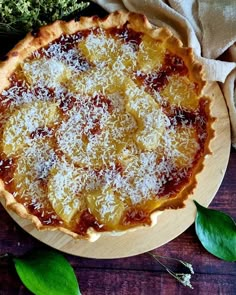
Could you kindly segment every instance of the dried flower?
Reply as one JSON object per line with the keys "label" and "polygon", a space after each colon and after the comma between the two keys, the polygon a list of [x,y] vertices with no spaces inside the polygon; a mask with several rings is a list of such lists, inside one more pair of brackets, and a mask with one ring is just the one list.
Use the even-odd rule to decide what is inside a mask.
{"label": "dried flower", "polygon": [[[152,253],[153,252],[148,252],[148,254],[152,256],[160,265],[164,267],[166,271],[181,283],[185,286],[190,288],[193,289],[192,285],[191,284],[191,274],[193,274],[195,273],[191,264],[182,260],[174,258],[164,256],[160,256]],[[160,259],[165,260],[170,260],[178,262],[185,266],[185,267],[189,269],[190,273],[190,274],[186,273],[177,273],[172,270],[162,262],[161,261]]]}
{"label": "dried flower", "polygon": [[9,254],[7,253],[3,254],[0,254],[0,259],[7,258],[9,257]]}

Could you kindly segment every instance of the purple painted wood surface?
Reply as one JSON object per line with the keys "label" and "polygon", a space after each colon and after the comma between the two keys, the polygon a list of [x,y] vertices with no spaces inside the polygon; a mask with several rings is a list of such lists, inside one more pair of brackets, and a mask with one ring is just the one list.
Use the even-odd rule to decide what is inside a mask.
{"label": "purple painted wood surface", "polygon": [[[99,260],[76,257],[69,255],[65,255],[74,268],[79,282],[81,291],[83,295],[92,295],[115,294],[124,295],[135,294],[139,295],[166,294],[224,294],[231,295],[236,294],[236,264],[223,261],[209,254],[201,245],[196,236],[194,226],[191,226],[188,230],[172,241],[154,251],[157,254],[182,259],[192,263],[195,273],[192,278],[193,290],[184,287],[173,278],[157,263],[153,259],[150,255],[144,254],[128,258],[120,259]],[[0,210],[0,252],[3,253],[9,252],[15,255],[21,255],[31,249],[38,247],[47,247],[22,230],[10,217],[1,205]],[[236,217],[236,208],[235,204],[236,194],[236,151],[232,150],[228,167],[222,184],[210,207],[223,211],[229,214],[234,218]],[[30,294],[21,283],[12,265],[5,260],[0,260],[0,295],[25,295]],[[177,266],[177,270],[181,272],[183,269]]]}

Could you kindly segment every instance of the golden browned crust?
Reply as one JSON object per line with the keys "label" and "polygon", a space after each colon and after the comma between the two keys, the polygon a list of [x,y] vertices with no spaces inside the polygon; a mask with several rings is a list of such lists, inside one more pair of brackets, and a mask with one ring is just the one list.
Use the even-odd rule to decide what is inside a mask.
{"label": "golden browned crust", "polygon": [[[90,29],[96,27],[107,29],[121,27],[125,24],[135,31],[143,33],[165,44],[167,48],[182,57],[189,70],[190,79],[198,85],[198,95],[200,95],[205,84],[203,77],[204,76],[202,65],[197,62],[191,48],[184,48],[180,40],[173,36],[171,32],[165,28],[153,28],[146,17],[142,14],[128,13],[121,11],[117,11],[102,19],[95,16],[91,17],[81,17],[79,21],[69,21],[71,22],[57,21],[52,24],[40,28],[38,32],[34,34],[30,33],[9,52],[5,61],[0,63],[0,77],[1,83],[0,88],[0,92],[4,89],[9,86],[9,78],[16,69],[19,63],[26,58],[33,52],[45,46],[54,40],[58,38],[63,34],[72,34],[78,31]],[[27,209],[22,204],[18,203],[12,195],[4,189],[4,184],[0,180],[0,196],[5,199],[7,208],[12,210],[23,218],[31,220],[35,225],[38,230],[59,230],[68,234],[75,238],[85,238],[63,227],[57,226],[54,227],[43,225],[37,217],[28,213]],[[192,192],[197,183],[196,175],[201,172],[204,167],[204,157],[202,157],[197,165],[194,169],[193,177],[189,183],[178,196],[181,195],[181,198],[173,198],[164,200],[158,204],[157,210],[163,210],[167,208],[180,208],[184,206],[183,202]],[[210,153],[209,146],[209,140],[213,137],[212,120],[208,121],[208,137],[205,150],[203,154],[205,155]],[[96,240],[100,234],[91,228],[89,230],[87,238],[91,241]],[[156,222],[152,220],[153,225]],[[155,211],[152,215],[156,215]]]}
{"label": "golden browned crust", "polygon": [[30,33],[11,50],[7,55],[6,60],[0,63],[0,78],[2,82],[0,86],[0,91],[6,87],[9,82],[8,79],[11,74],[16,68],[18,64],[36,50],[47,45],[49,43],[58,38],[63,34],[72,34],[77,32],[77,31],[90,29],[94,27],[100,27],[106,29],[123,27],[122,26],[127,23],[129,28],[148,35],[155,39],[165,43],[167,47],[173,50],[177,54],[182,57],[188,68],[189,68],[192,81],[199,84],[199,95],[205,84],[203,77],[203,70],[202,66],[194,57],[192,49],[183,47],[182,42],[171,34],[172,33],[166,28],[158,28],[154,29],[148,20],[144,15],[130,12],[128,13],[121,11],[116,11],[105,18],[101,19],[96,16],[90,17],[81,17],[79,22],[72,20],[70,22],[58,21],[46,26],[41,27],[38,32],[34,34]]}

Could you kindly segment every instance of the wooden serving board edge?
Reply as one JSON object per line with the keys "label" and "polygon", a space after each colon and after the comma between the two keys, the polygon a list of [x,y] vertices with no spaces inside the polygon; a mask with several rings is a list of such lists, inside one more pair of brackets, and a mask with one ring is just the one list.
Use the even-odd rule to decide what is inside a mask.
{"label": "wooden serving board edge", "polygon": [[[198,184],[194,191],[193,195],[185,202],[185,208],[177,210],[166,210],[157,216],[157,224],[153,227],[140,228],[135,231],[130,231],[123,235],[113,236],[104,233],[96,242],[90,242],[82,240],[76,240],[63,233],[56,231],[40,231],[36,230],[29,220],[22,219],[13,212],[6,209],[12,218],[27,232],[40,241],[54,248],[66,253],[78,256],[91,258],[108,259],[127,257],[140,254],[161,246],[180,235],[183,232],[194,222],[196,211],[195,205],[192,200],[195,199],[204,206],[208,206],[216,194],[223,179],[229,159],[231,142],[230,135],[230,125],[227,108],[221,91],[217,83],[209,83],[205,90],[205,94],[211,97],[213,102],[211,108],[212,114],[216,119],[213,126],[215,133],[215,137],[210,144],[212,154],[207,156],[204,162],[205,167],[201,173],[197,175]],[[1,202],[5,208],[3,200]]]}

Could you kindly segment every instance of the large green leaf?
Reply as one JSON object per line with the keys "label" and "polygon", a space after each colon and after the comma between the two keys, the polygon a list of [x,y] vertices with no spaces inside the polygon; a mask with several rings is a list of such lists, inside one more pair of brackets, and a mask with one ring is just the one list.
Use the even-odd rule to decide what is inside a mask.
{"label": "large green leaf", "polygon": [[231,217],[224,213],[216,210],[210,209],[205,208],[195,201],[197,209],[197,213],[195,221],[195,227],[197,235],[200,241],[206,250],[217,257],[227,261],[236,261],[236,226],[234,221]]}
{"label": "large green leaf", "polygon": [[67,260],[59,252],[51,250],[40,250],[38,249],[31,252],[20,258],[14,258],[15,267],[18,274],[24,285],[32,292],[36,295],[81,295],[79,288],[77,280],[73,269]]}

